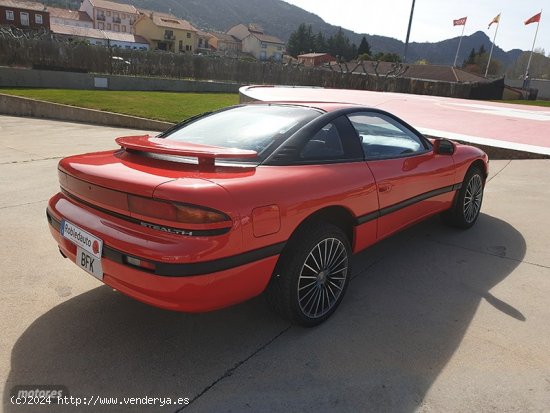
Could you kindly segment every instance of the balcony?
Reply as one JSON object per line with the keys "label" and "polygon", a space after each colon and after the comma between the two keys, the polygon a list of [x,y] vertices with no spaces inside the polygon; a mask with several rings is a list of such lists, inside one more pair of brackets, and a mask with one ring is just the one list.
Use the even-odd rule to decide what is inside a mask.
{"label": "balcony", "polygon": [[164,40],[168,40],[173,41],[175,40],[175,36],[174,34],[170,34],[166,33],[165,35],[164,33]]}

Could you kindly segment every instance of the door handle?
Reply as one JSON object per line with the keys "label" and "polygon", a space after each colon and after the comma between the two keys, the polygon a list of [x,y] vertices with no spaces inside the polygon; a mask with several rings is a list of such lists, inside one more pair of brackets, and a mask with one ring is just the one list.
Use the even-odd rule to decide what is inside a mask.
{"label": "door handle", "polygon": [[378,191],[381,193],[385,193],[390,192],[392,188],[392,184],[390,183],[383,183],[378,185]]}

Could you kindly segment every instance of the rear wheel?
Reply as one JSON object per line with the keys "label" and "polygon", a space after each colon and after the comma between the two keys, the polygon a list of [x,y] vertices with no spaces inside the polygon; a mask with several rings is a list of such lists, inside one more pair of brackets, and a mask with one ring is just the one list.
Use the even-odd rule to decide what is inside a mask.
{"label": "rear wheel", "polygon": [[471,227],[476,221],[479,215],[483,199],[484,183],[484,178],[483,173],[479,167],[475,166],[469,169],[465,177],[454,204],[451,209],[442,213],[442,217],[445,223],[455,227],[466,229]]}
{"label": "rear wheel", "polygon": [[329,223],[316,222],[307,225],[300,229],[291,239],[283,252],[267,291],[267,296],[270,303],[275,310],[284,317],[304,326],[313,326],[321,323],[332,315],[340,303],[346,291],[351,271],[351,249],[348,238],[340,228]]}

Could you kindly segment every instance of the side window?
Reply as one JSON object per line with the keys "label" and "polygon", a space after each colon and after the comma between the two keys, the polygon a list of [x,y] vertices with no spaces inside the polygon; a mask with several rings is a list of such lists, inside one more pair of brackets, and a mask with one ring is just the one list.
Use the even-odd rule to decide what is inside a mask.
{"label": "side window", "polygon": [[383,114],[374,112],[359,112],[348,116],[350,121],[356,130],[362,143],[363,150],[367,159],[389,158],[424,152],[427,149],[423,141],[413,132],[395,120]]}
{"label": "side window", "polygon": [[300,158],[304,160],[329,160],[341,158],[344,154],[344,150],[338,129],[334,123],[328,123],[315,134],[311,138],[304,146],[300,153]]}

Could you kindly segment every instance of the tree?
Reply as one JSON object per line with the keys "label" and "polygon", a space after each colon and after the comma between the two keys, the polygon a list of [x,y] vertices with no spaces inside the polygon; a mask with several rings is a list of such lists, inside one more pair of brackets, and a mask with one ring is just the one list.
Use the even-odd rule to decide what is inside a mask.
{"label": "tree", "polygon": [[314,51],[319,52],[325,52],[328,50],[327,41],[323,33],[319,32],[315,38],[314,45]]}
{"label": "tree", "polygon": [[475,60],[476,56],[475,48],[472,48],[471,52],[470,52],[469,56],[464,63],[463,66],[468,65],[475,64]]}
{"label": "tree", "polygon": [[483,44],[481,45],[480,46],[477,54],[480,55],[482,55],[486,53],[486,51],[484,46]]}
{"label": "tree", "polygon": [[312,33],[312,29],[311,25],[307,26],[305,23],[301,23],[296,31],[292,32],[289,38],[287,50],[290,55],[295,57],[301,54],[307,53],[313,51],[315,44],[315,39]]}
{"label": "tree", "polygon": [[337,57],[341,61],[348,61],[354,59],[357,55],[357,46],[354,44],[350,44],[350,40],[344,33],[341,27],[340,27],[337,33],[329,38],[327,41],[328,51],[332,56]]}
{"label": "tree", "polygon": [[401,56],[395,53],[387,53],[379,52],[374,55],[374,60],[377,61],[400,63],[402,62]]}
{"label": "tree", "polygon": [[361,56],[366,55],[371,56],[372,53],[371,50],[370,46],[365,36],[363,36],[363,37],[357,51],[357,54]]}
{"label": "tree", "polygon": [[[476,53],[474,48],[470,53],[469,57],[464,61],[462,68],[469,72],[484,75],[487,67],[487,64],[489,60],[489,55],[486,51],[483,45],[481,45]],[[502,74],[503,70],[501,63],[493,58],[492,57],[487,73],[491,75],[497,75]]]}

